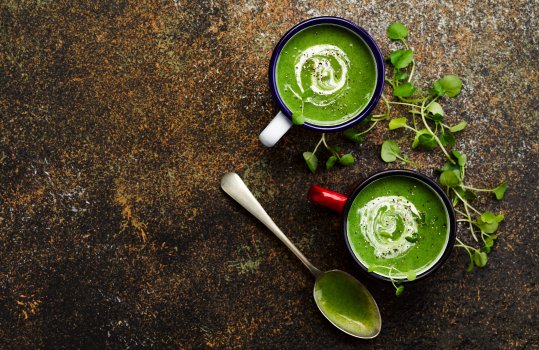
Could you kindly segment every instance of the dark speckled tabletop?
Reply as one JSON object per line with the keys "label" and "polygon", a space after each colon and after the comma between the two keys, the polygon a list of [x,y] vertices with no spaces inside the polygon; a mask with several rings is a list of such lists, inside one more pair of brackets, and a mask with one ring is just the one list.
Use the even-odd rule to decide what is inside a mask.
{"label": "dark speckled tabletop", "polygon": [[[441,2],[437,1],[246,1],[89,1],[5,0],[0,3],[0,348],[190,348],[405,349],[539,349],[538,300],[538,155],[539,151],[537,2],[517,0]],[[359,276],[344,248],[337,217],[307,202],[307,187],[314,182],[341,191],[374,171],[391,168],[378,158],[380,143],[390,132],[379,126],[362,145],[352,145],[340,135],[330,135],[331,141],[359,159],[355,166],[310,174],[301,159],[301,152],[312,148],[319,136],[296,127],[273,149],[262,148],[256,136],[277,111],[267,87],[267,67],[273,46],[289,27],[301,20],[318,15],[338,15],[357,22],[371,33],[385,54],[397,46],[385,39],[385,27],[395,19],[407,23],[418,63],[416,80],[425,85],[449,72],[463,77],[464,92],[444,105],[450,121],[466,120],[470,126],[458,137],[457,146],[469,156],[468,182],[488,188],[507,178],[510,187],[502,203],[483,197],[477,205],[507,215],[488,266],[466,274],[467,255],[457,248],[441,270],[397,299],[391,286],[365,281],[378,301],[384,321],[382,334],[373,341],[356,340],[337,331],[320,315],[312,299],[313,279],[299,262],[273,235],[219,190],[220,177],[231,170],[240,173],[273,218],[312,261],[323,269],[340,268]],[[404,147],[420,165],[420,170],[428,175],[444,161],[440,152],[415,153]],[[409,134],[394,132],[393,136],[408,144]]]}

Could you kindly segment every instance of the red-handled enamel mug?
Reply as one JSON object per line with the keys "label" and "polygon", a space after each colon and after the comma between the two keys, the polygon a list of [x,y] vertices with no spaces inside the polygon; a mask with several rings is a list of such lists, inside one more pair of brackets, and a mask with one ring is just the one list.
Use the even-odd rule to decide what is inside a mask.
{"label": "red-handled enamel mug", "polygon": [[312,184],[308,196],[313,203],[326,207],[341,214],[342,231],[347,248],[353,258],[362,270],[374,277],[386,281],[397,281],[408,282],[422,279],[436,271],[448,258],[454,245],[456,234],[456,223],[454,211],[451,203],[442,189],[428,177],[415,171],[403,170],[388,170],[374,174],[363,181],[347,196]]}

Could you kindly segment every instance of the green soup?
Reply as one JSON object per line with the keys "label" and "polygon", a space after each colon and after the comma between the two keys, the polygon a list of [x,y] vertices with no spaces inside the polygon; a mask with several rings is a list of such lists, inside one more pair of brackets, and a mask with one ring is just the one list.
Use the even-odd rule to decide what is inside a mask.
{"label": "green soup", "polygon": [[321,126],[341,124],[355,117],[361,112],[371,99],[375,88],[377,75],[376,66],[372,53],[364,41],[354,33],[342,27],[328,24],[323,24],[309,27],[295,34],[284,46],[278,58],[276,66],[276,81],[278,92],[285,105],[290,109],[293,115],[303,115],[307,122]]}
{"label": "green soup", "polygon": [[448,243],[449,237],[449,217],[443,201],[434,190],[420,180],[406,176],[389,176],[376,180],[369,184],[355,197],[347,217],[347,236],[352,250],[361,263],[372,271],[389,278],[402,279],[410,275],[418,275],[428,270],[441,258]]}
{"label": "green soup", "polygon": [[364,337],[374,337],[379,333],[381,326],[381,320],[378,308],[366,288],[351,276],[341,271],[334,270],[325,273],[317,279],[314,290],[314,296],[317,304],[322,312],[327,316],[329,320],[340,328],[351,334],[360,335]]}

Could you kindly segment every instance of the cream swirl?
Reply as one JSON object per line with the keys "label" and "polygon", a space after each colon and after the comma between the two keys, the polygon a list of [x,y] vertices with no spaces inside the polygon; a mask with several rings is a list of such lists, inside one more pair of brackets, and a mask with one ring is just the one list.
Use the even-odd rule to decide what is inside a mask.
{"label": "cream swirl", "polygon": [[414,205],[405,198],[401,196],[382,196],[374,199],[365,204],[359,211],[360,219],[360,231],[368,242],[374,249],[374,254],[379,258],[392,258],[400,255],[407,251],[413,244],[413,235],[417,234],[418,226],[416,221],[421,215]]}
{"label": "cream swirl", "polygon": [[[347,82],[348,70],[350,62],[345,52],[337,46],[326,44],[312,46],[303,51],[299,56],[295,68],[295,75],[297,84],[301,92],[300,95],[304,95],[310,90],[315,94],[306,98],[305,101],[318,106],[325,106],[334,102],[345,89],[344,88]],[[310,80],[305,88],[302,78],[302,72],[307,68],[310,72]],[[340,67],[340,72],[337,71]]]}

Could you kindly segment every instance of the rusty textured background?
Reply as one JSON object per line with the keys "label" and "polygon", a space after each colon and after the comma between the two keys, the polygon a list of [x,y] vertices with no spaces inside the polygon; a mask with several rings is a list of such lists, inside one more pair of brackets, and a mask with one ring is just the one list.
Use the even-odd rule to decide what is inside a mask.
{"label": "rusty textured background", "polygon": [[[224,348],[395,348],[538,349],[538,208],[538,41],[537,1],[514,0],[441,2],[435,1],[208,1],[93,1],[3,0],[0,4],[0,348]],[[354,166],[311,175],[302,162],[301,151],[312,149],[319,136],[295,127],[276,148],[264,149],[256,136],[276,112],[267,85],[267,65],[273,46],[284,32],[296,22],[317,15],[339,15],[357,22],[374,36],[385,54],[397,46],[385,40],[385,26],[397,19],[407,24],[411,30],[410,41],[416,52],[419,85],[426,87],[445,72],[463,76],[464,90],[460,96],[444,103],[449,121],[468,120],[469,128],[458,137],[457,146],[469,156],[468,183],[488,188],[507,178],[511,186],[504,201],[498,202],[484,195],[477,205],[507,215],[488,267],[466,274],[467,256],[458,249],[435,276],[410,288],[397,300],[390,286],[367,281],[380,305],[384,321],[382,334],[374,341],[359,341],[338,332],[319,314],[312,299],[312,278],[280,242],[219,190],[220,177],[229,170],[240,173],[278,224],[315,264],[323,268],[340,268],[358,274],[345,252],[336,217],[308,203],[305,192],[313,181],[343,192],[367,174],[390,167],[377,157],[382,139],[392,136],[408,146],[411,135],[377,128],[360,147],[349,143],[340,135],[330,135],[330,142],[354,153],[359,160]],[[443,161],[441,154],[413,152],[404,148],[429,176]]]}

